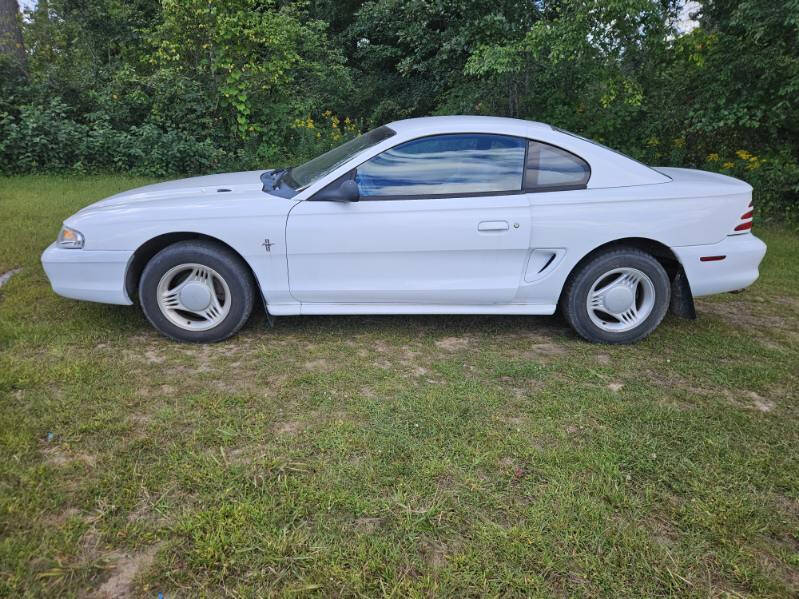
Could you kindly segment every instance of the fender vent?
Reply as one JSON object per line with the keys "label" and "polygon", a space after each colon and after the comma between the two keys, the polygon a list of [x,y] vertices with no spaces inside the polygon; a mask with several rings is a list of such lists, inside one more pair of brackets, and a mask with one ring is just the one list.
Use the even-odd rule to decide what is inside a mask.
{"label": "fender vent", "polygon": [[530,255],[525,273],[525,282],[532,282],[545,276],[555,268],[565,253],[565,249],[559,248],[540,248],[532,250]]}

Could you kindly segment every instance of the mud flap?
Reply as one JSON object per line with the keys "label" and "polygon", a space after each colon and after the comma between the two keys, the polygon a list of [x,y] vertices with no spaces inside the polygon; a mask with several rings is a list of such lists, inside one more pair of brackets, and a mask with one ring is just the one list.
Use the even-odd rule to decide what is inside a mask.
{"label": "mud flap", "polygon": [[696,313],[693,298],[687,278],[681,267],[679,271],[671,281],[671,291],[670,312],[676,316],[692,320],[696,318]]}
{"label": "mud flap", "polygon": [[269,311],[267,302],[262,290],[259,289],[261,296],[266,317],[267,323],[268,328],[274,328],[275,324],[275,318]]}

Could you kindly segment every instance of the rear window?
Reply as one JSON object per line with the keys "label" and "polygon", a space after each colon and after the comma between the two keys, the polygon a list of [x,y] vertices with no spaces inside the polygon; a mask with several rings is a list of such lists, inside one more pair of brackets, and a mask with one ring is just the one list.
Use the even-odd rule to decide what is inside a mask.
{"label": "rear window", "polygon": [[577,189],[584,188],[590,177],[590,168],[587,162],[581,158],[559,147],[537,141],[530,141],[528,147],[524,178],[524,190],[529,191],[535,191]]}

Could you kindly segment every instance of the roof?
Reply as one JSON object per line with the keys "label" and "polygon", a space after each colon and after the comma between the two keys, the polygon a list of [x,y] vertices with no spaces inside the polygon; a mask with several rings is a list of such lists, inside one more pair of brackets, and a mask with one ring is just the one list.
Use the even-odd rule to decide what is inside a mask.
{"label": "roof", "polygon": [[412,135],[419,132],[429,133],[450,132],[484,132],[526,135],[531,129],[536,130],[544,129],[551,130],[551,126],[540,122],[509,118],[489,116],[453,115],[449,116],[436,116],[415,118],[395,121],[387,125],[401,135],[407,134]]}

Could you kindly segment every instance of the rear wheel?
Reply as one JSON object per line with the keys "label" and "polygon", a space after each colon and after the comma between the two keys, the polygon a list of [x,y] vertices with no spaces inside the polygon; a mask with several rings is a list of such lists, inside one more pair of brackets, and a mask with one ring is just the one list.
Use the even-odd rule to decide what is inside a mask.
{"label": "rear wheel", "polygon": [[580,336],[592,342],[621,344],[635,342],[649,335],[661,322],[668,308],[670,297],[670,284],[668,276],[661,264],[649,254],[635,248],[617,248],[598,254],[579,267],[571,276],[564,289],[561,301],[561,308],[568,322]]}
{"label": "rear wheel", "polygon": [[143,311],[155,328],[168,337],[178,341],[195,342],[214,342],[223,340],[234,334],[244,325],[251,314],[254,302],[254,285],[248,268],[235,253],[221,245],[210,242],[189,240],[176,243],[163,249],[150,260],[143,271],[139,286],[139,296]]}

